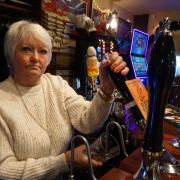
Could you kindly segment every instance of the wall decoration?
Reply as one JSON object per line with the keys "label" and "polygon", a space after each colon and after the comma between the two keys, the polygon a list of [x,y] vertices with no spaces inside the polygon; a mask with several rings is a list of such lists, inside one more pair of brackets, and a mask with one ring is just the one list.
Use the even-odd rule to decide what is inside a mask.
{"label": "wall decoration", "polygon": [[66,14],[66,12],[76,14],[74,15],[81,14],[86,14],[87,12],[87,5],[86,1],[80,0],[72,0],[74,1],[68,0],[55,0],[55,8],[57,12],[60,12],[60,14]]}

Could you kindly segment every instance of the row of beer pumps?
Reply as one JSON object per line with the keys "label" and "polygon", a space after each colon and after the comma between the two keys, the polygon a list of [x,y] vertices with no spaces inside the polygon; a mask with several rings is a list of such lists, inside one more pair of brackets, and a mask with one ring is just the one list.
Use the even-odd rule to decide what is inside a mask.
{"label": "row of beer pumps", "polygon": [[[172,37],[172,32],[175,31],[180,30],[180,22],[176,21],[167,18],[162,21],[159,24],[157,37],[154,43],[151,53],[147,71],[148,77],[148,111],[146,123],[140,123],[141,127],[144,131],[144,139],[142,143],[141,151],[142,157],[142,161],[141,166],[138,171],[134,176],[134,179],[139,180],[158,180],[162,179],[161,174],[163,173],[173,175],[180,175],[180,161],[175,159],[166,149],[163,144],[163,119],[165,107],[170,90],[175,76],[176,64],[176,52],[174,44]],[[89,158],[89,163],[91,176],[93,180],[97,179],[94,174],[91,159],[91,149],[88,143],[84,137],[77,135],[77,137],[74,137],[71,144],[72,148],[72,153],[71,170],[69,178],[70,180],[74,180],[75,178],[73,174],[73,161],[74,155],[73,151],[74,147],[74,140],[78,138],[82,139],[86,145],[87,149],[87,153]],[[127,98],[129,97],[124,90],[128,89],[122,87],[125,86],[124,79],[120,78],[120,74],[118,78],[109,68],[107,71],[117,87],[118,90]],[[120,140],[123,152],[126,157],[128,156],[124,142],[124,139],[122,131],[121,126],[117,126],[117,123],[113,123],[118,127],[120,136]],[[108,155],[108,137],[105,146],[106,152]],[[108,131],[106,128],[106,134]]]}

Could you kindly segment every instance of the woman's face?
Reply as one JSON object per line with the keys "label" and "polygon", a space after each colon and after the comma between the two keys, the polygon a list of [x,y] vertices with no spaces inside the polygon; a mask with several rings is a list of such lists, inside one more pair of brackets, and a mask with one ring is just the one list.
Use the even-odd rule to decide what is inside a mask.
{"label": "woman's face", "polygon": [[14,76],[15,81],[22,85],[27,86],[31,86],[39,84],[41,75],[44,73],[48,65],[49,61],[49,52],[50,54],[48,47],[42,42],[32,37],[29,38],[24,40],[20,42],[17,46],[15,50],[15,58],[13,62],[12,61],[13,71],[13,78]]}

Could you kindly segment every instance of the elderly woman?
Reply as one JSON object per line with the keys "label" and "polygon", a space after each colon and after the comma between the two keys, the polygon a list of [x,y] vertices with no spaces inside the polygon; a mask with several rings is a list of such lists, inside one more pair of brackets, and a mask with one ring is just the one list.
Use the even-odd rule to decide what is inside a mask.
{"label": "elderly woman", "polygon": [[[114,52],[109,56],[109,60],[105,60],[101,63],[100,72],[101,83],[97,93],[92,101],[85,101],[83,97],[77,94],[68,84],[68,83],[59,76],[54,76],[48,73],[44,73],[51,59],[52,49],[51,38],[43,27],[38,24],[26,21],[19,21],[11,25],[5,37],[4,52],[11,71],[11,76],[0,84],[0,179],[46,179],[50,180],[62,175],[63,173],[68,171],[68,164],[70,160],[70,153],[67,149],[72,137],[72,129],[74,128],[83,133],[91,133],[103,125],[108,116],[113,99],[112,95],[114,88],[113,84],[106,73],[105,67],[109,65],[114,72],[124,75],[129,71],[125,63],[119,55]],[[83,154],[84,150],[81,145],[80,147],[75,148],[75,163],[84,166],[88,163],[87,157]],[[93,160],[93,166],[102,166],[101,162]]]}

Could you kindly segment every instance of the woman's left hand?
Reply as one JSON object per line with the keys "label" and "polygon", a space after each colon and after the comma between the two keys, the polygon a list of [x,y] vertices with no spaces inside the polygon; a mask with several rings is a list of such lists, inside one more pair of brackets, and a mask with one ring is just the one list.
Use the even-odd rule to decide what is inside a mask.
{"label": "woman's left hand", "polygon": [[[87,154],[86,150],[86,146],[85,145],[81,145],[75,148],[74,149],[74,162],[75,166],[80,167],[88,167],[89,163]],[[95,167],[101,167],[103,164],[103,162],[99,160],[97,160],[92,157],[91,156],[92,160],[91,158],[92,162],[92,165]],[[71,151],[67,151],[65,154],[66,159],[69,165],[70,165],[71,161]]]}
{"label": "woman's left hand", "polygon": [[116,73],[120,73],[122,75],[126,75],[128,73],[129,69],[126,65],[126,63],[122,58],[117,52],[114,52],[109,55],[107,60],[103,60],[101,63],[99,72],[100,74],[100,88],[107,96],[111,96],[115,88],[115,87],[107,72],[106,71],[106,67],[109,66],[112,71]]}

